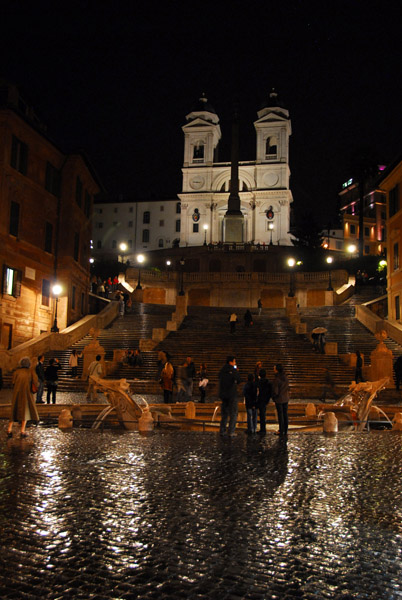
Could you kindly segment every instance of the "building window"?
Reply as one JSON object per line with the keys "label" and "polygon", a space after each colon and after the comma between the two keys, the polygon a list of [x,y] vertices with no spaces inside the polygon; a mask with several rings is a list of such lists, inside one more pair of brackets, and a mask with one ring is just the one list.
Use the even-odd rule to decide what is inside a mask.
{"label": "building window", "polygon": [[98,214],[102,214],[103,213],[103,209],[102,208],[98,208],[97,210]]}
{"label": "building window", "polygon": [[45,246],[44,248],[46,252],[52,253],[53,232],[53,226],[51,223],[47,222],[45,224]]}
{"label": "building window", "polygon": [[131,228],[133,227],[133,221],[129,221],[128,223],[128,227]]}
{"label": "building window", "polygon": [[181,202],[177,202],[176,205],[176,214],[181,214]]}
{"label": "building window", "polygon": [[203,162],[204,158],[204,145],[200,142],[196,142],[193,149],[193,162]]}
{"label": "building window", "polygon": [[76,287],[74,286],[72,286],[72,292],[71,303],[71,307],[74,311],[76,307]]}
{"label": "building window", "polygon": [[3,270],[3,294],[10,295],[10,296],[19,297],[21,292],[21,288],[22,272],[16,269],[4,265]]}
{"label": "building window", "polygon": [[370,252],[370,250],[369,246],[366,245],[364,248],[364,252],[367,256]]}
{"label": "building window", "polygon": [[103,222],[99,222],[98,224],[98,228],[101,229],[103,228]]}
{"label": "building window", "polygon": [[19,222],[20,210],[20,206],[17,202],[11,201],[10,206],[10,212],[9,233],[14,236],[18,238],[19,230]]}
{"label": "building window", "polygon": [[74,235],[74,241],[73,256],[75,261],[78,261],[79,259],[79,248],[80,238],[79,233],[76,232]]}
{"label": "building window", "polygon": [[149,211],[145,211],[143,214],[143,224],[149,224],[150,222],[150,213]]}
{"label": "building window", "polygon": [[394,188],[390,190],[389,195],[389,217],[391,217],[397,213],[399,209],[399,185],[397,184]]}
{"label": "building window", "polygon": [[337,250],[342,250],[342,242],[340,241],[336,241],[335,244]]}
{"label": "building window", "polygon": [[113,211],[115,213],[119,212],[118,211],[118,209],[116,206]]}
{"label": "building window", "polygon": [[395,298],[395,318],[396,320],[400,320],[400,298],[401,297],[397,296]]}
{"label": "building window", "polygon": [[395,270],[399,269],[399,243],[395,243],[393,247],[393,269]]}
{"label": "building window", "polygon": [[356,235],[356,226],[353,224],[351,224],[350,227],[350,233],[354,235],[355,233]]}
{"label": "building window", "polygon": [[28,154],[28,146],[20,140],[12,135],[11,161],[10,162],[11,166],[25,176],[27,174]]}
{"label": "building window", "polygon": [[148,243],[149,241],[149,231],[148,229],[144,229],[142,233],[142,242],[144,243]]}
{"label": "building window", "polygon": [[199,224],[197,223],[193,223],[193,233],[198,233],[199,231]]}
{"label": "building window", "polygon": [[102,247],[102,242],[103,241],[99,240],[97,242],[97,249],[101,249]]}
{"label": "building window", "polygon": [[84,314],[85,310],[85,296],[83,292],[81,294],[81,314]]}
{"label": "building window", "polygon": [[45,306],[49,307],[50,303],[50,281],[43,278],[42,283],[42,294],[41,303],[44,307]]}
{"label": "building window", "polygon": [[117,245],[117,244],[116,240],[112,240],[112,249],[116,249]]}
{"label": "building window", "polygon": [[164,241],[161,237],[158,241],[158,246],[159,248],[163,248],[164,246]]}
{"label": "building window", "polygon": [[163,212],[164,210],[164,206],[162,205],[160,205],[160,212]]}
{"label": "building window", "polygon": [[129,207],[129,213],[133,213],[133,207],[131,207],[133,206]]}
{"label": "building window", "polygon": [[272,136],[267,138],[266,143],[266,156],[271,158],[277,155],[277,138],[274,136]]}
{"label": "building window", "polygon": [[45,189],[55,196],[58,196],[60,192],[60,185],[61,179],[60,172],[49,162],[47,162],[46,167],[45,185]]}
{"label": "building window", "polygon": [[91,209],[91,197],[88,191],[86,189],[85,192],[84,211],[86,217],[88,218],[90,217]]}
{"label": "building window", "polygon": [[175,230],[176,232],[180,232],[181,228],[181,220],[179,219],[177,220],[176,221],[176,225]]}
{"label": "building window", "polygon": [[162,227],[164,226],[164,220],[160,220],[159,222],[159,226]]}
{"label": "building window", "polygon": [[371,236],[370,235],[370,231],[369,227],[365,227],[364,231],[364,235],[367,237]]}

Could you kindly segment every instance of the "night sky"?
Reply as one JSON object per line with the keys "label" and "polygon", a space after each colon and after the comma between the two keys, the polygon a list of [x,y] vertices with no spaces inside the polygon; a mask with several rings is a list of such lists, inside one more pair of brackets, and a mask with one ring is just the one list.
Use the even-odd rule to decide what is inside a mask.
{"label": "night sky", "polygon": [[174,198],[180,190],[185,117],[203,91],[220,116],[223,137],[219,160],[229,160],[231,115],[234,100],[240,105],[240,160],[255,160],[254,120],[271,87],[275,87],[290,112],[293,132],[290,143],[291,185],[297,217],[311,209],[323,225],[337,216],[337,193],[349,175],[353,154],[370,148],[385,165],[401,152],[402,103],[400,2],[354,0],[309,2],[233,1],[157,2],[68,2],[68,8],[57,8],[58,3],[3,1],[0,29],[1,76],[18,84],[46,125],[51,136],[64,151],[85,149],[110,195],[141,199],[152,197]]}

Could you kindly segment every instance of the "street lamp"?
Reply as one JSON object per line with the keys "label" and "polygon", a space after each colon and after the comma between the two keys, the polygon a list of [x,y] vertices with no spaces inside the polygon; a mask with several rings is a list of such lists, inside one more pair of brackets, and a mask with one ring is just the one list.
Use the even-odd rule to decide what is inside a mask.
{"label": "street lamp", "polygon": [[357,248],[355,244],[350,244],[347,248],[347,252],[351,255],[352,255],[356,252]]}
{"label": "street lamp", "polygon": [[59,298],[58,298],[62,291],[62,288],[60,284],[57,283],[53,285],[52,290],[53,295],[55,299],[55,312],[53,325],[51,329],[51,332],[59,333],[59,330],[57,322],[58,308],[58,304]]}
{"label": "street lamp", "polygon": [[293,258],[289,258],[287,261],[288,266],[290,270],[290,285],[289,290],[288,297],[294,297],[295,293],[294,288],[295,288],[294,281],[294,268],[296,264],[296,260]]}
{"label": "street lamp", "polygon": [[333,291],[331,275],[331,265],[333,262],[333,258],[332,256],[328,256],[326,259],[326,261],[328,265],[328,286],[327,291]]}
{"label": "street lamp", "polygon": [[138,280],[136,288],[136,290],[140,290],[142,289],[141,282],[141,266],[144,261],[145,261],[145,257],[141,254],[138,254],[136,258],[138,265]]}
{"label": "street lamp", "polygon": [[127,250],[128,247],[126,243],[124,242],[123,242],[119,244],[119,248],[122,253],[121,260],[122,263],[124,263],[124,254]]}
{"label": "street lamp", "polygon": [[169,260],[166,260],[167,273],[167,278],[169,281],[170,276],[170,272],[171,260],[167,259]]}
{"label": "street lamp", "polygon": [[180,289],[179,296],[183,296],[185,295],[183,286],[184,272],[185,259],[182,257],[180,260]]}
{"label": "street lamp", "polygon": [[270,231],[270,245],[273,245],[272,237],[273,235],[274,225],[271,221],[268,226]]}
{"label": "street lamp", "polygon": [[203,227],[205,236],[204,237],[204,244],[202,245],[206,246],[207,244],[207,231],[209,227],[208,224],[204,224]]}

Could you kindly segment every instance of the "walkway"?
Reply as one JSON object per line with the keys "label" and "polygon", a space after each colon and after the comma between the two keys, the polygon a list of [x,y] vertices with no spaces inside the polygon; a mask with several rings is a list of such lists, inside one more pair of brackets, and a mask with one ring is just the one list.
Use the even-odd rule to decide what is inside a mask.
{"label": "walkway", "polygon": [[109,600],[116,599],[263,600],[273,599],[338,600],[396,600],[402,597],[402,487],[402,435],[373,433],[330,436],[293,434],[285,444],[272,435],[250,440],[244,435],[222,440],[215,434],[157,432],[147,438],[135,433],[78,431],[65,433],[56,429],[30,430],[28,440],[6,439],[4,429],[0,433],[0,480],[1,550],[0,598],[7,599]]}

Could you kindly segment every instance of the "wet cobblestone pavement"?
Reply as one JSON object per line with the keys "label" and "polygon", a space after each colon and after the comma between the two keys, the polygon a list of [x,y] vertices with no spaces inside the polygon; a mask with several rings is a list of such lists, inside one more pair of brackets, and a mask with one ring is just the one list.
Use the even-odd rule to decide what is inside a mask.
{"label": "wet cobblestone pavement", "polygon": [[55,429],[29,429],[29,438],[6,440],[3,428],[0,433],[0,518],[1,522],[0,593],[2,599],[162,599],[322,599],[402,599],[402,436],[395,433],[345,434],[335,436],[292,434],[287,443],[273,436],[251,439],[241,434],[232,439],[222,439],[214,433],[157,432],[148,436],[128,432],[76,430],[64,433]]}

